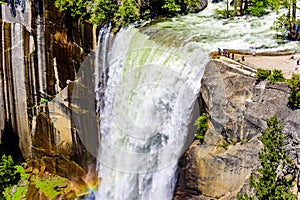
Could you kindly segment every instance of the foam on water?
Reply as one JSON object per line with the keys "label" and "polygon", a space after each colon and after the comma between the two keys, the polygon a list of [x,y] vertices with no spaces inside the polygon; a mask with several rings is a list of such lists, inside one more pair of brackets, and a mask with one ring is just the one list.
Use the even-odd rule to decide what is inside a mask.
{"label": "foam on water", "polygon": [[[275,19],[283,13],[283,9],[279,13],[271,12],[267,15],[262,17],[245,16],[241,17],[236,17],[232,19],[216,19],[214,11],[217,8],[222,9],[226,8],[225,1],[217,4],[209,3],[207,8],[203,11],[197,14],[191,14],[184,16],[175,17],[168,21],[161,22],[152,27],[148,27],[151,29],[158,29],[167,32],[171,32],[176,35],[177,39],[184,41],[196,41],[204,49],[208,51],[216,51],[217,48],[221,48],[245,50],[262,51],[293,50],[300,50],[300,48],[297,42],[287,42],[283,44],[274,38],[276,32],[270,29]],[[298,9],[298,15],[300,10]]]}

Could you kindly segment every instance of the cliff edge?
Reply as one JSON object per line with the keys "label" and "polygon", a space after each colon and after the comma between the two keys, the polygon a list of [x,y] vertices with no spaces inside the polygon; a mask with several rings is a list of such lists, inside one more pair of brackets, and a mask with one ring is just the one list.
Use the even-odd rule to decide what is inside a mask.
{"label": "cliff edge", "polygon": [[[248,187],[249,178],[253,170],[259,166],[258,153],[262,146],[259,137],[267,125],[266,120],[273,116],[277,116],[285,127],[284,132],[291,132],[291,137],[287,139],[286,149],[289,155],[296,165],[300,166],[299,140],[300,136],[300,110],[293,110],[288,107],[288,98],[290,90],[285,83],[270,84],[269,82],[257,82],[257,80],[246,73],[242,73],[226,64],[217,60],[212,60],[207,65],[204,76],[202,80],[201,93],[199,99],[200,107],[210,115],[209,129],[202,144],[195,140],[191,146],[183,156],[180,163],[179,174],[176,190],[173,199],[234,199],[238,192],[250,189]],[[294,189],[297,193],[296,185]]]}

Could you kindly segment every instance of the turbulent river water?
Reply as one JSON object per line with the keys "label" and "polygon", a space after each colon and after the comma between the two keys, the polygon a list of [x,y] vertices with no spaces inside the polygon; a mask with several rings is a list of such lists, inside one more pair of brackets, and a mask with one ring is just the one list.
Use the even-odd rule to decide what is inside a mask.
{"label": "turbulent river water", "polygon": [[262,18],[252,17],[239,17],[232,19],[215,20],[213,9],[226,6],[223,2],[218,4],[209,4],[208,8],[199,13],[176,17],[151,25],[146,25],[140,29],[132,28],[123,29],[113,37],[108,26],[101,29],[99,36],[98,49],[96,63],[96,95],[98,103],[97,109],[100,114],[101,144],[99,150],[99,164],[98,168],[101,181],[97,194],[97,199],[119,199],[130,200],[139,199],[148,200],[157,199],[162,200],[171,199],[176,182],[176,175],[177,161],[193,139],[193,134],[189,133],[188,126],[191,121],[191,113],[200,88],[200,82],[208,59],[208,53],[219,48],[225,48],[252,51],[299,50],[299,45],[294,42],[279,43],[274,37],[275,32],[269,29],[278,14],[272,13]]}
{"label": "turbulent river water", "polygon": [[[282,9],[278,13],[274,12],[262,17],[254,17],[250,16],[236,17],[232,19],[216,19],[214,9],[226,9],[225,1],[217,4],[210,3],[206,9],[197,14],[191,14],[184,16],[175,17],[170,20],[159,23],[149,28],[161,32],[166,32],[169,34],[163,34],[167,37],[175,39],[173,41],[169,41],[169,43],[179,42],[195,42],[207,51],[215,51],[219,48],[236,49],[240,50],[261,51],[295,50],[300,50],[300,46],[295,42],[286,42],[280,41],[274,38],[276,32],[270,29],[275,19],[283,13]],[[298,2],[298,7],[300,6],[300,2]],[[298,16],[300,11],[299,9],[298,9]]]}

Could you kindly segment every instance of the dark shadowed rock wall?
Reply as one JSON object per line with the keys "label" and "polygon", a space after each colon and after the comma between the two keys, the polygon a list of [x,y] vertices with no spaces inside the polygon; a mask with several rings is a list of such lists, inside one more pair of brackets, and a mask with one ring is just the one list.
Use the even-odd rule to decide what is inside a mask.
{"label": "dark shadowed rock wall", "polygon": [[[74,20],[58,11],[54,6],[54,0],[22,0],[6,4],[1,4],[0,15],[0,61],[0,134],[2,144],[11,147],[11,152],[27,160],[31,158],[37,166],[42,163],[47,165],[47,157],[56,160],[62,158],[78,164],[87,169],[89,163],[94,163],[94,159],[85,147],[73,126],[72,113],[70,109],[70,100],[73,93],[69,86],[75,79],[82,63],[95,46],[93,26],[88,23]],[[62,98],[61,102],[55,104],[51,101],[57,97]],[[60,110],[61,116],[53,116],[54,109]],[[93,69],[94,65],[92,61],[88,66]],[[62,123],[62,127],[56,127]]]}

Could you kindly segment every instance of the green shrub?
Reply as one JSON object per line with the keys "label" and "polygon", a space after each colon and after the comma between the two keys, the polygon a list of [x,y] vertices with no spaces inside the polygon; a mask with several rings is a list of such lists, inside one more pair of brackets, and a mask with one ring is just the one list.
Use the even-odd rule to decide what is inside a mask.
{"label": "green shrub", "polygon": [[119,6],[114,16],[114,20],[117,26],[126,26],[130,23],[139,20],[139,16],[138,3],[134,0],[123,0],[123,4]]}
{"label": "green shrub", "polygon": [[275,69],[271,71],[272,70],[268,70],[259,68],[257,70],[257,74],[254,76],[260,81],[267,79],[273,84],[277,82],[285,82],[285,80],[282,70],[279,70]]}
{"label": "green shrub", "polygon": [[208,115],[205,113],[202,114],[202,115],[197,118],[194,124],[197,128],[197,134],[196,132],[195,136],[201,143],[204,141],[204,137],[208,129]]}
{"label": "green shrub", "polygon": [[[284,126],[278,122],[280,121],[275,117],[271,117],[267,122],[268,127],[264,131],[261,137],[261,140],[263,144],[263,148],[259,154],[259,158],[261,162],[261,167],[257,171],[258,175],[255,179],[253,175],[250,178],[250,186],[255,189],[255,196],[251,196],[247,194],[239,195],[237,196],[239,200],[252,200],[256,199],[261,200],[273,200],[277,199],[279,200],[283,199],[294,200],[298,197],[292,193],[290,189],[296,177],[296,171],[294,171],[291,178],[286,178],[286,174],[284,170],[288,168],[293,169],[294,167],[290,159],[283,148],[285,138],[290,134],[282,133]],[[282,171],[282,173],[278,173],[278,171]]]}
{"label": "green shrub", "polygon": [[260,68],[257,69],[257,74],[254,76],[259,80],[264,80],[268,78],[268,76],[272,75],[271,74],[271,71],[269,70],[264,69]]}
{"label": "green shrub", "polygon": [[118,8],[118,7],[116,3],[109,0],[93,0],[93,2],[91,10],[91,16],[90,20],[91,20],[93,24],[98,24],[109,19],[112,19],[114,16],[114,14]]}
{"label": "green shrub", "polygon": [[266,4],[265,6],[264,3],[260,0],[255,0],[252,6],[249,6],[247,10],[246,9],[246,13],[254,16],[260,17],[267,14],[266,8]]}
{"label": "green shrub", "polygon": [[293,74],[291,78],[287,80],[287,82],[291,90],[290,95],[288,99],[289,100],[289,104],[292,108],[296,109],[300,109],[300,81],[299,83],[300,78],[300,74]]}
{"label": "green shrub", "polygon": [[282,71],[280,70],[275,69],[271,71],[273,72],[271,73],[273,74],[269,75],[267,79],[273,84],[277,82],[285,82],[285,79]]}
{"label": "green shrub", "polygon": [[75,0],[77,1],[71,0],[55,0],[55,5],[60,11],[68,13],[73,17],[78,17],[84,19],[86,19],[90,17],[90,12],[88,12],[87,8],[90,2],[89,0]]}
{"label": "green shrub", "polygon": [[11,156],[2,155],[1,161],[0,164],[0,197],[3,197],[3,193],[6,187],[8,187],[17,183],[19,183],[18,182],[20,178],[20,174],[17,169],[15,164]]}
{"label": "green shrub", "polygon": [[162,8],[165,9],[170,12],[175,12],[180,9],[180,6],[177,4],[176,4],[175,0],[166,0],[164,6],[163,4]]}
{"label": "green shrub", "polygon": [[299,88],[300,86],[299,84],[300,74],[297,74],[293,73],[291,78],[287,80],[287,83],[290,88]]}
{"label": "green shrub", "polygon": [[295,109],[300,109],[300,91],[299,89],[297,90],[292,89],[290,95],[288,99],[289,101],[290,106]]}

